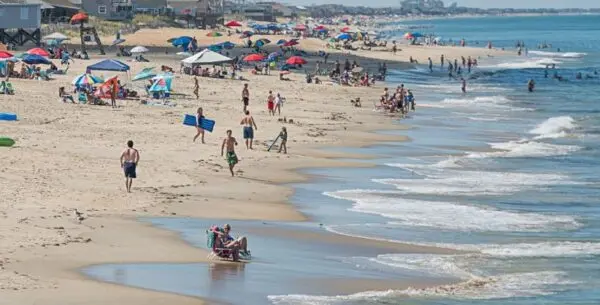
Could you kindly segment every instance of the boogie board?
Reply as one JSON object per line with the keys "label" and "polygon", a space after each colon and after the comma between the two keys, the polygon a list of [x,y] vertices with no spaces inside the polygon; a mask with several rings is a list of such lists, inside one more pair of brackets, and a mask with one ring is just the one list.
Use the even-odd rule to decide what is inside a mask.
{"label": "boogie board", "polygon": [[17,121],[17,115],[13,113],[0,113],[0,121],[4,120],[7,121]]}
{"label": "boogie board", "polygon": [[14,145],[15,143],[16,142],[12,139],[8,138],[4,138],[0,137],[0,147],[10,147]]}
{"label": "boogie board", "polygon": [[[200,120],[200,127],[205,130],[212,132],[214,128],[215,124],[215,120],[205,119],[205,118]],[[188,115],[186,114],[184,118],[183,124],[187,126],[192,126],[196,127],[198,126],[197,117],[193,115]]]}

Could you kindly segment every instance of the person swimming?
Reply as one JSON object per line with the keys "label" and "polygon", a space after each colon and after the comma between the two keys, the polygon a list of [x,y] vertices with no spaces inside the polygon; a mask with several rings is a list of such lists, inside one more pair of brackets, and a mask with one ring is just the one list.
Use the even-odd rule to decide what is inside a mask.
{"label": "person swimming", "polygon": [[528,90],[529,92],[533,92],[535,87],[535,81],[532,79],[531,78],[528,82]]}

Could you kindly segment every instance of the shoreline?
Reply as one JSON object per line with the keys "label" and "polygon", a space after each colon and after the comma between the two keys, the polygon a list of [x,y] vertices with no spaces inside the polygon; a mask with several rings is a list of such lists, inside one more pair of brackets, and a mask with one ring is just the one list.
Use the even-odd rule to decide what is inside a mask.
{"label": "shoreline", "polygon": [[[366,164],[332,159],[357,156],[340,152],[326,152],[321,149],[336,147],[360,147],[388,141],[402,141],[407,137],[376,134],[371,131],[402,128],[378,113],[373,113],[368,104],[363,108],[350,108],[346,101],[353,96],[369,97],[382,86],[374,88],[334,88],[330,91],[320,88],[307,100],[319,100],[323,93],[336,104],[318,105],[307,104],[299,108],[313,113],[305,118],[300,111],[301,130],[314,129],[321,136],[298,136],[300,144],[292,143],[291,155],[268,160],[274,164],[262,171],[252,171],[248,178],[244,172],[233,180],[222,171],[221,161],[212,162],[213,154],[196,161],[185,145],[171,141],[171,149],[160,153],[142,152],[150,171],[144,175],[149,181],[135,182],[133,195],[122,196],[120,175],[106,174],[106,160],[113,158],[105,153],[80,147],[79,138],[101,126],[105,132],[84,141],[89,145],[102,145],[114,155],[119,149],[114,145],[130,135],[104,123],[104,115],[115,116],[114,126],[134,126],[126,116],[134,117],[140,112],[152,120],[137,122],[143,126],[160,118],[165,121],[154,130],[150,138],[141,137],[146,129],[133,127],[143,146],[158,149],[154,142],[171,139],[173,134],[191,136],[190,128],[182,132],[171,127],[180,116],[164,109],[129,106],[116,111],[67,105],[28,104],[26,99],[19,99],[13,109],[18,109],[23,118],[16,126],[7,126],[7,131],[18,134],[19,145],[2,153],[5,158],[26,176],[22,179],[6,173],[1,175],[9,180],[7,189],[20,186],[22,194],[29,191],[23,181],[30,179],[42,188],[40,195],[27,199],[18,193],[2,194],[23,204],[25,208],[15,209],[13,203],[4,215],[14,212],[14,218],[7,221],[20,233],[30,232],[37,237],[13,249],[0,249],[5,258],[0,267],[0,277],[7,280],[2,292],[10,303],[28,304],[42,298],[49,304],[75,304],[83,297],[95,300],[100,304],[126,299],[132,303],[159,304],[177,299],[180,304],[202,304],[197,298],[182,300],[165,293],[154,293],[150,303],[149,296],[135,289],[112,287],[110,295],[102,291],[103,283],[81,278],[78,269],[85,266],[110,262],[204,262],[206,252],[188,245],[172,232],[149,227],[131,217],[163,216],[185,216],[189,217],[299,221],[307,220],[288,200],[294,189],[281,184],[310,180],[310,176],[299,173],[301,169],[316,167],[360,167]],[[160,164],[164,153],[171,161],[186,157],[186,149],[188,158],[206,171],[220,173],[210,181],[185,167],[185,163],[171,167]],[[245,152],[240,165],[243,169],[265,167],[263,150]],[[31,85],[31,98],[36,102],[43,98],[43,88],[35,88],[35,81],[15,80],[15,84],[22,88]],[[78,177],[60,169],[65,164],[87,166],[88,171]],[[341,110],[348,113],[342,121],[323,119],[323,109],[326,105],[326,113]],[[83,210],[87,218],[82,225],[70,220],[73,206]],[[230,116],[231,106],[221,105],[209,94],[203,104],[217,103],[215,108],[226,108],[225,117]],[[64,126],[45,122],[33,113],[34,108],[46,118],[57,117]],[[181,101],[186,112],[193,112],[196,101]],[[38,159],[31,167],[16,163],[22,158]],[[221,80],[208,80],[201,85],[206,91]],[[266,87],[259,77],[250,77],[251,84]],[[222,188],[223,184],[229,184],[232,192],[217,192],[215,188]],[[304,90],[307,86],[295,75],[294,83]],[[267,122],[268,129],[275,131],[281,123]],[[48,140],[63,142],[64,147],[48,145]],[[257,189],[270,194],[268,200],[253,190]],[[93,185],[72,181],[78,179],[94,181]],[[73,106],[79,113],[69,120],[65,117],[73,113]],[[80,130],[85,117],[88,130]],[[19,239],[20,235],[14,234],[6,240]],[[66,82],[63,77],[53,84]],[[247,191],[235,192],[237,186]],[[267,120],[261,112],[257,118]],[[217,202],[220,209],[210,208]],[[45,144],[40,148],[36,142]]]}

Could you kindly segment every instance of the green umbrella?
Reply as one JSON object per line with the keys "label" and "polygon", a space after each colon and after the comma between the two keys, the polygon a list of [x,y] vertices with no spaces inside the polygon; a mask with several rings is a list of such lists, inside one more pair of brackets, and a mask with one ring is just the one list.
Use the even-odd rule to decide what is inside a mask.
{"label": "green umbrella", "polygon": [[132,81],[136,81],[145,80],[151,79],[156,76],[156,73],[154,71],[153,73],[154,67],[147,67],[149,68],[145,68],[137,74],[136,74],[132,80]]}

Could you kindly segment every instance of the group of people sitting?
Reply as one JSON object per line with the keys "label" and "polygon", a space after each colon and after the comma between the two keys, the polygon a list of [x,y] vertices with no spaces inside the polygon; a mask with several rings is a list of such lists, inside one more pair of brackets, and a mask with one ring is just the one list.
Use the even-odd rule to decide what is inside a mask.
{"label": "group of people sitting", "polygon": [[388,88],[384,88],[384,92],[380,98],[380,105],[375,105],[375,109],[383,109],[388,111],[391,113],[399,112],[404,115],[408,113],[410,110],[415,111],[415,99],[413,94],[411,91],[404,88],[404,84],[398,87],[394,93],[389,92]]}

